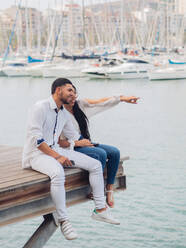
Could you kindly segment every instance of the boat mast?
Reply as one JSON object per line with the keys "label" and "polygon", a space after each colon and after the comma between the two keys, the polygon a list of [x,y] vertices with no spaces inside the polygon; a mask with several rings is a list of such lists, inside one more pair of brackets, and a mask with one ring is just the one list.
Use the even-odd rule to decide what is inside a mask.
{"label": "boat mast", "polygon": [[85,11],[84,4],[84,0],[82,0],[82,20],[83,34],[83,47],[84,49],[86,45],[85,36]]}
{"label": "boat mast", "polygon": [[28,22],[28,4],[27,0],[24,2],[26,3],[25,6],[25,17],[26,31],[26,43],[27,57],[29,54],[29,39],[28,35],[29,31]]}
{"label": "boat mast", "polygon": [[121,21],[120,30],[121,37],[121,41],[123,45],[123,49],[124,47],[124,1],[122,0],[120,1],[121,7],[120,17]]}
{"label": "boat mast", "polygon": [[168,8],[168,1],[166,4],[166,38],[167,42],[166,46],[167,44],[167,50],[169,54],[169,31],[168,33],[169,29],[168,31],[169,27],[169,23]]}
{"label": "boat mast", "polygon": [[53,36],[55,23],[57,13],[56,15],[56,11],[55,10],[55,15],[53,16],[52,14],[52,18],[51,23],[49,29],[49,35],[47,45],[46,51],[44,59],[45,63],[46,62],[48,55],[51,42]]}
{"label": "boat mast", "polygon": [[20,0],[20,1],[18,5],[16,13],[15,20],[13,24],[12,30],[10,35],[9,40],[6,51],[5,52],[3,59],[2,68],[5,64],[6,60],[9,53],[10,46],[12,41],[13,36],[15,32],[16,25],[18,17],[19,9],[20,9],[22,0]]}
{"label": "boat mast", "polygon": [[40,0],[38,2],[38,9],[39,9],[37,17],[38,24],[37,27],[37,49],[39,55],[41,51],[41,23],[40,8]]}
{"label": "boat mast", "polygon": [[[62,28],[63,22],[63,11],[61,7],[60,19],[58,25],[57,31],[55,37],[54,46],[53,44],[53,49],[50,61],[54,61],[53,60],[55,53],[55,52],[57,45],[60,33]],[[63,6],[63,1],[61,1],[61,5]],[[56,15],[57,17],[57,14]]]}

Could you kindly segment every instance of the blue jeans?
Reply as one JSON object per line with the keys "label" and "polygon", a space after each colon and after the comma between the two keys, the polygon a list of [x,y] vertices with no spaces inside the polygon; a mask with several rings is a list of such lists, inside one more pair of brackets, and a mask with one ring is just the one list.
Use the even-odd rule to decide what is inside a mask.
{"label": "blue jeans", "polygon": [[120,158],[120,151],[115,147],[107,145],[99,144],[98,146],[94,147],[78,147],[74,150],[85,154],[100,161],[102,165],[103,170],[104,170],[106,163],[107,159],[108,160],[107,167],[107,184],[114,184],[116,174],[118,169]]}

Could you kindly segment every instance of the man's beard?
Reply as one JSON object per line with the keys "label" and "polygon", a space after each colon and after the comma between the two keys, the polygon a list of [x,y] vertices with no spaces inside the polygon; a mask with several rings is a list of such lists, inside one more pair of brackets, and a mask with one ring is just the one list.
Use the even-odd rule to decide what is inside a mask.
{"label": "man's beard", "polygon": [[62,103],[63,104],[69,104],[69,101],[68,100],[61,97],[60,100]]}
{"label": "man's beard", "polygon": [[69,104],[69,102],[65,101],[67,100],[61,99],[63,105],[64,104]]}

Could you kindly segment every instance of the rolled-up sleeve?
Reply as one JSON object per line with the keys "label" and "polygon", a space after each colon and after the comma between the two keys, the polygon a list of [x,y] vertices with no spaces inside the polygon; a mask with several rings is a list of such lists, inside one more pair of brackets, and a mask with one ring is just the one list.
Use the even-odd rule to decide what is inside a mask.
{"label": "rolled-up sleeve", "polygon": [[85,99],[80,99],[79,98],[78,103],[80,107],[86,115],[89,118],[97,114],[107,110],[119,104],[120,100],[120,96],[114,96],[112,97],[106,101],[100,103],[96,103],[94,104],[90,103]]}

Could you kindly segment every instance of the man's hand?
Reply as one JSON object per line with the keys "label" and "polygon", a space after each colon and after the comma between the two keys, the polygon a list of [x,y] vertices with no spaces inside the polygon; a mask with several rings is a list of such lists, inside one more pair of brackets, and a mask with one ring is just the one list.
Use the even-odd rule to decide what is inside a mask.
{"label": "man's hand", "polygon": [[94,146],[91,142],[91,141],[87,139],[83,139],[81,140],[75,141],[75,146],[78,147],[78,146],[81,147],[93,147]]}
{"label": "man's hand", "polygon": [[68,167],[72,166],[72,164],[70,160],[66,157],[62,156],[60,156],[57,160],[61,165],[66,166],[70,166]]}
{"label": "man's hand", "polygon": [[128,103],[137,104],[137,99],[138,101],[139,97],[132,96],[126,97],[128,96],[120,96],[120,101],[124,101]]}

